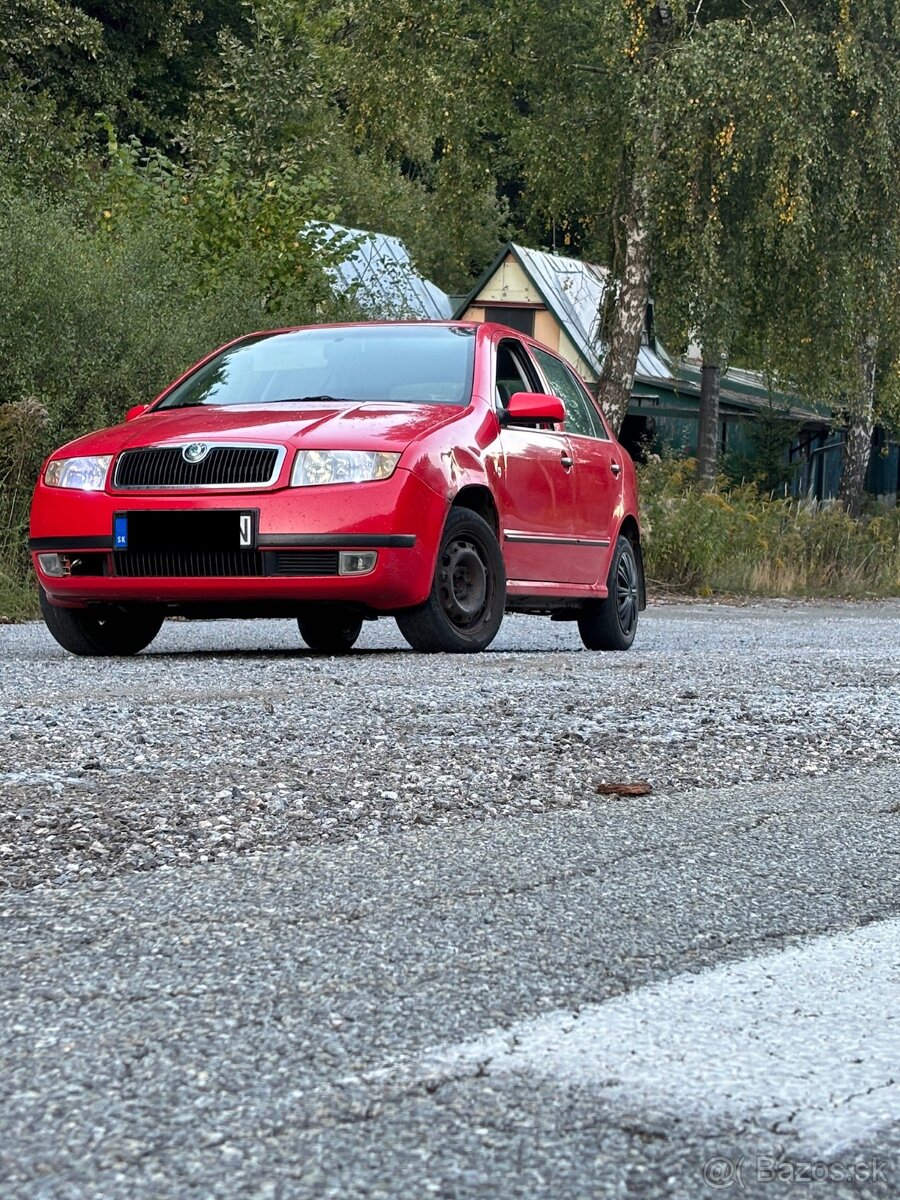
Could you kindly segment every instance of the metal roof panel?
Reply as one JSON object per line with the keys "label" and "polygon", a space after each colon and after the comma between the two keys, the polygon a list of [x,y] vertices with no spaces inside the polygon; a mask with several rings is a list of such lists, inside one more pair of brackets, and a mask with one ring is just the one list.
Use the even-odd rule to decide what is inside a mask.
{"label": "metal roof panel", "polygon": [[340,292],[353,290],[354,299],[362,306],[380,315],[444,321],[452,316],[453,306],[448,295],[416,271],[407,249],[400,239],[381,233],[330,224],[326,226],[328,240],[337,236],[348,236],[356,242],[355,248],[338,264],[328,269],[329,275]]}
{"label": "metal roof panel", "polygon": [[[608,270],[598,265],[544,251],[535,250],[510,243],[510,248],[541,291],[548,308],[553,313],[594,373],[599,375],[603,354],[599,342],[600,314],[608,278]],[[651,346],[641,346],[636,373],[652,379],[671,380],[673,375],[664,361]]]}

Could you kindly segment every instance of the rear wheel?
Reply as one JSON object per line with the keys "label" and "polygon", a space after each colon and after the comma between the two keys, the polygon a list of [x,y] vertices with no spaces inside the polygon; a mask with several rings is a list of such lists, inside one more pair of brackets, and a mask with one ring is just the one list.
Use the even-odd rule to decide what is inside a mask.
{"label": "rear wheel", "polygon": [[136,606],[102,606],[86,609],[69,609],[54,607],[41,589],[40,604],[43,619],[50,633],[63,648],[74,654],[82,656],[128,656],[136,654],[151,643],[161,628],[164,617],[158,610]]}
{"label": "rear wheel", "polygon": [[622,651],[630,649],[636,633],[640,603],[640,575],[634,548],[628,538],[620,536],[617,541],[607,581],[608,595],[604,600],[590,603],[578,619],[579,631],[584,645],[590,650]]}
{"label": "rear wheel", "polygon": [[336,605],[318,610],[310,610],[297,618],[301,638],[310,649],[318,653],[334,655],[346,653],[352,649],[360,634],[362,626],[362,618],[351,611]]}
{"label": "rear wheel", "polygon": [[396,618],[400,632],[413,648],[419,651],[460,653],[481,651],[487,647],[497,634],[503,617],[506,597],[506,577],[502,555],[494,532],[484,519],[470,510],[457,508],[450,511],[442,536],[433,583],[428,599],[419,607],[399,613]]}

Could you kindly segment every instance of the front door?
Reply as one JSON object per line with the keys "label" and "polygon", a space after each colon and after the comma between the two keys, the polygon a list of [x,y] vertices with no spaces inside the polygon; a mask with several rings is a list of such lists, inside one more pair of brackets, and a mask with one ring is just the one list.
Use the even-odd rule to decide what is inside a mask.
{"label": "front door", "polygon": [[551,392],[563,400],[566,411],[565,429],[570,440],[574,461],[575,497],[572,526],[579,545],[577,581],[583,583],[605,583],[610,554],[611,533],[621,518],[622,490],[622,448],[609,438],[592,401],[565,363],[548,353],[536,348],[535,357]]}
{"label": "front door", "polygon": [[[500,439],[502,453],[496,483],[500,507],[502,546],[509,581],[573,583],[578,575],[575,552],[574,523],[575,487],[572,450],[566,435],[558,429],[502,425]],[[523,344],[505,338],[496,348],[496,398],[500,414],[512,395],[519,391],[535,392],[541,389]]]}

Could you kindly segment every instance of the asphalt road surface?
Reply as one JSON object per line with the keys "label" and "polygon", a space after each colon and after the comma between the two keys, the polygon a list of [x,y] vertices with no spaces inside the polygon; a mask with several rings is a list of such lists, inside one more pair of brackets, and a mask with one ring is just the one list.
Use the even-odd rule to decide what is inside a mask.
{"label": "asphalt road surface", "polygon": [[[389,1198],[795,1197],[900,1196],[900,605],[668,606],[649,611],[629,655],[583,653],[572,628],[529,618],[508,619],[493,652],[467,659],[407,654],[389,622],[366,628],[362,653],[340,660],[303,653],[290,623],[170,623],[149,653],[125,662],[68,658],[37,625],[0,628],[0,885],[0,1198],[62,1200]],[[652,795],[628,799],[597,795],[598,782],[649,781]]]}

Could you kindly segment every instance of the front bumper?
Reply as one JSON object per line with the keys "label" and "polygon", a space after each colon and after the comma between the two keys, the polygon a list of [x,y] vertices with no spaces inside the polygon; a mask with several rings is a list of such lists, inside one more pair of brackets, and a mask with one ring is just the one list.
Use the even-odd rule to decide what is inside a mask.
{"label": "front bumper", "polygon": [[[274,602],[341,601],[387,613],[424,602],[431,586],[439,540],[447,512],[447,501],[410,472],[399,469],[387,480],[368,483],[234,493],[93,493],[65,491],[38,483],[33,502],[29,545],[39,582],[52,603],[66,608],[113,602],[185,605],[246,604]],[[188,512],[226,509],[258,512],[252,576],[224,574],[192,574],[145,574],[127,578],[123,558],[114,549],[114,520],[116,513],[145,511]],[[286,575],[282,569],[286,557],[299,561],[309,551],[322,563],[334,551],[375,550],[378,557],[373,571],[362,575],[314,574]],[[42,571],[39,559],[41,553],[59,553],[70,563],[82,556],[78,571],[88,562],[91,573],[54,576]],[[201,561],[204,547],[198,545],[196,560]]]}

